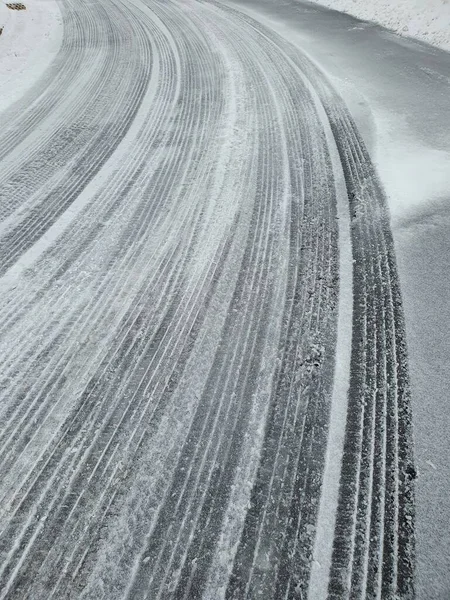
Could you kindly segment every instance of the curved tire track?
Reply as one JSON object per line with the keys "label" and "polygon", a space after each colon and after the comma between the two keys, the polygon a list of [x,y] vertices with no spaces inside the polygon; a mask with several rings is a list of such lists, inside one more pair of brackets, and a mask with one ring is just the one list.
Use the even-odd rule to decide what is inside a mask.
{"label": "curved tire track", "polygon": [[65,37],[59,56],[18,107],[9,109],[2,132],[1,275],[18,266],[26,252],[80,204],[69,224],[2,293],[0,319],[0,417],[0,598],[305,598],[308,588],[326,449],[334,371],[339,284],[336,191],[327,132],[333,134],[347,186],[353,258],[353,333],[348,416],[328,594],[330,598],[414,597],[414,506],[408,373],[401,299],[385,195],[351,115],[324,75],[294,46],[242,13],[218,3],[127,0],[98,4],[63,2]]}

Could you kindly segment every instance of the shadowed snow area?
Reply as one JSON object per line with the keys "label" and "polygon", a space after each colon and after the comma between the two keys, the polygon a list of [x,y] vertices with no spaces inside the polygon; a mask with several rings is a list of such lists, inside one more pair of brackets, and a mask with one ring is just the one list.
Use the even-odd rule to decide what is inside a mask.
{"label": "shadowed snow area", "polygon": [[311,4],[290,1],[106,0],[32,0],[25,11],[10,11],[0,43],[0,600],[274,599],[345,600],[370,598],[439,600],[450,594],[450,466],[449,418],[445,398],[449,386],[447,272],[450,183],[450,54]]}

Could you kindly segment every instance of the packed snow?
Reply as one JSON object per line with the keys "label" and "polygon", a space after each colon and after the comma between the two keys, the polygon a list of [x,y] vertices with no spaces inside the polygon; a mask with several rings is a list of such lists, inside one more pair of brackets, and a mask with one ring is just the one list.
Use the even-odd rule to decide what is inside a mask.
{"label": "packed snow", "polygon": [[[450,536],[442,535],[450,519],[450,414],[446,407],[449,376],[450,275],[448,271],[450,212],[449,54],[299,0],[224,0],[220,2],[133,0],[32,0],[26,11],[12,11],[0,4],[0,116],[1,194],[0,253],[0,410],[0,526],[7,554],[0,572],[0,600],[22,600],[25,588],[34,600],[78,594],[84,598],[156,596],[217,598],[266,595],[296,595],[314,600],[357,594],[396,597],[394,585],[408,590],[401,597],[414,597],[414,538],[417,542],[417,599],[439,600],[449,588]],[[450,0],[395,0],[395,16],[385,0],[311,0],[450,49]],[[408,368],[411,373],[411,403],[415,426],[415,460],[413,464]],[[412,479],[416,479],[417,537],[413,531]],[[399,286],[404,298],[408,358]],[[343,541],[344,552],[335,552],[335,539]]]}
{"label": "packed snow", "polygon": [[399,34],[413,37],[450,51],[450,0],[373,0],[369,1],[363,0],[311,0],[336,10],[347,13],[364,20],[375,22],[394,31]]}

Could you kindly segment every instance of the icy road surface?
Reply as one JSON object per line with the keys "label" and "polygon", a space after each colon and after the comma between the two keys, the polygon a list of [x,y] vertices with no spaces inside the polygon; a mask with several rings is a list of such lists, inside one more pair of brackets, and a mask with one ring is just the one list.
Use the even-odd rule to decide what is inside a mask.
{"label": "icy road surface", "polygon": [[218,2],[136,0],[61,0],[62,42],[46,70],[0,113],[0,393],[0,599],[283,599],[412,598],[414,594],[414,481],[409,374],[403,311],[387,199],[361,132],[332,81],[301,48],[241,10]]}

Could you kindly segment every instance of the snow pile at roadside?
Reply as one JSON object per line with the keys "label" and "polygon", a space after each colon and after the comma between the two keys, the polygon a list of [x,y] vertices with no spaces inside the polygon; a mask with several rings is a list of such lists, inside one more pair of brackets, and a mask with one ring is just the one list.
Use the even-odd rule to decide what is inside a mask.
{"label": "snow pile at roadside", "polygon": [[414,37],[450,51],[450,0],[312,0],[312,1],[342,12],[348,13],[364,20],[373,21],[395,31],[399,34]]}

